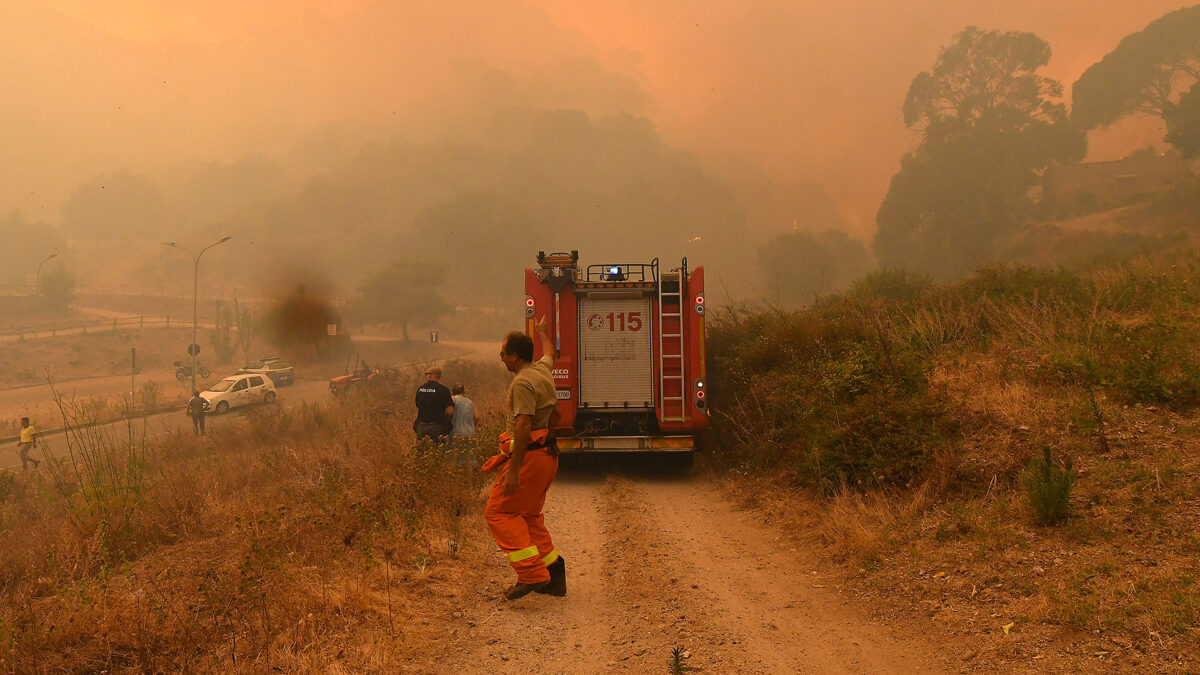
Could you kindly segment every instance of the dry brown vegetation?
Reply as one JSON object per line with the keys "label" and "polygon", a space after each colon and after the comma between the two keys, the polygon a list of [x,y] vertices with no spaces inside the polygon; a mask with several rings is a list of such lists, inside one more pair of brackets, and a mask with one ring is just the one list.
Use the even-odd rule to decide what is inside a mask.
{"label": "dry brown vegetation", "polygon": [[[848,587],[889,620],[937,634],[973,668],[1049,672],[1064,670],[1190,672],[1200,667],[1200,538],[1195,527],[1200,510],[1200,464],[1194,451],[1200,424],[1195,276],[1200,260],[1195,251],[1177,251],[1086,274],[1007,268],[986,270],[952,287],[931,287],[910,278],[878,276],[855,291],[798,315],[740,315],[719,324],[714,342],[727,344],[713,370],[714,408],[732,413],[718,418],[718,463],[729,470],[732,488],[845,567]],[[1071,462],[1079,475],[1065,523],[1040,526],[1019,481],[1023,468],[1046,447]],[[878,473],[879,461],[911,468],[907,473]],[[913,409],[930,411],[938,421],[914,423]]]}
{"label": "dry brown vegetation", "polygon": [[[329,405],[263,409],[247,416],[247,423],[200,439],[180,433],[152,445],[136,422],[123,428],[83,427],[70,433],[71,452],[30,475],[0,480],[0,668],[7,672],[147,672],[180,671],[261,672],[396,671],[414,667],[445,631],[435,620],[461,590],[460,577],[475,574],[459,557],[478,550],[483,538],[477,495],[484,477],[476,470],[454,464],[440,448],[413,442],[410,399],[418,368],[392,390]],[[493,415],[503,370],[453,362],[445,367],[448,377],[473,383],[482,418]],[[477,456],[482,450],[472,444],[461,451]]]}

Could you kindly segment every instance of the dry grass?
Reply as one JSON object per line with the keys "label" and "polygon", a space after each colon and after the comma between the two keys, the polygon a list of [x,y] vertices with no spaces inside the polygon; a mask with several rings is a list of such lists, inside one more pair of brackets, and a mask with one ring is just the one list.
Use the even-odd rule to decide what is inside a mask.
{"label": "dry grass", "polygon": [[[82,431],[75,435],[72,453],[56,462],[52,471],[17,477],[0,505],[0,669],[15,672],[134,672],[189,671],[254,672],[419,671],[431,669],[423,658],[444,629],[436,619],[447,614],[464,580],[477,573],[466,561],[479,553],[485,534],[479,524],[480,472],[453,464],[441,449],[412,442],[409,380],[401,384],[402,397],[366,396],[330,407],[309,406],[293,411],[266,409],[249,416],[248,424],[200,440],[183,433],[151,445],[136,424],[117,432]],[[498,370],[460,363],[452,368],[476,386],[481,417],[493,416]]]}
{"label": "dry grass", "polygon": [[[1193,448],[1200,437],[1200,407],[1197,403],[1196,313],[1200,300],[1187,283],[1200,268],[1200,255],[1184,252],[1075,277],[1062,273],[997,273],[904,301],[832,300],[798,321],[790,343],[770,319],[744,334],[735,347],[753,356],[765,340],[772,355],[804,351],[804,340],[858,339],[881,372],[909,357],[922,366],[927,390],[945,397],[960,433],[926,459],[920,481],[846,487],[831,492],[798,482],[794,466],[805,461],[823,431],[820,422],[781,433],[778,423],[792,418],[770,412],[775,391],[784,392],[795,410],[808,403],[804,386],[820,392],[823,354],[796,363],[803,374],[789,378],[775,371],[793,367],[786,359],[744,359],[729,366],[730,382],[713,376],[715,409],[730,401],[736,424],[719,417],[716,435],[741,449],[723,456],[735,494],[755,496],[745,499],[845,571],[849,589],[886,620],[935,634],[972,669],[1043,672],[1197,672],[1200,668],[1200,538],[1194,526],[1200,516],[1200,463]],[[1079,476],[1067,521],[1053,528],[1038,525],[1019,483],[1021,469],[1046,446],[1073,462]],[[834,327],[867,326],[857,333],[835,332]],[[731,383],[746,383],[757,391],[730,390]],[[749,400],[758,406],[735,412]]]}

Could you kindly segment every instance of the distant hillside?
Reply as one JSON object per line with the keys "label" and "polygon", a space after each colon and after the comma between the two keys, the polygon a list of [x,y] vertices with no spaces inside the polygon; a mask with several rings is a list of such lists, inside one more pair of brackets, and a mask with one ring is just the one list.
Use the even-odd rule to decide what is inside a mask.
{"label": "distant hillside", "polygon": [[1196,239],[1200,214],[1200,179],[1196,163],[1170,156],[1058,167],[1047,174],[1042,219],[1009,239],[1000,257],[1007,262],[1026,265],[1079,268],[1116,263],[1135,255],[1171,248]]}
{"label": "distant hillside", "polygon": [[1094,162],[1051,166],[1044,174],[1042,204],[1045,212],[1059,216],[1091,213],[1145,201],[1174,188],[1195,176],[1195,165],[1177,153],[1155,154],[1143,153],[1122,160],[1106,162]]}

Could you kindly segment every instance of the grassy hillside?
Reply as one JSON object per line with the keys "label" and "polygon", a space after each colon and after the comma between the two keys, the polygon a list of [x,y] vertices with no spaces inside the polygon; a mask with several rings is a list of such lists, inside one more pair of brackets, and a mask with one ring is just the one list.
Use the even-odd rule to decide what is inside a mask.
{"label": "grassy hillside", "polygon": [[[1195,526],[1200,510],[1200,458],[1194,450],[1200,435],[1200,252],[1179,248],[1084,273],[1016,267],[988,268],[953,286],[935,286],[903,273],[877,272],[847,292],[800,313],[731,311],[714,319],[710,344],[716,459],[736,488],[845,566],[852,591],[875,601],[889,620],[934,626],[949,647],[980,668],[1059,670],[1063,668],[1184,670],[1200,668],[1200,534]],[[1048,449],[1059,472],[1069,469],[1076,479],[1066,519],[1050,525],[1033,509],[1023,474]]]}
{"label": "grassy hillside", "polygon": [[[448,614],[465,578],[480,573],[459,559],[475,560],[485,543],[477,496],[484,474],[450,462],[440,448],[413,443],[410,399],[420,369],[415,369],[394,393],[318,407],[268,408],[250,414],[246,426],[230,426],[202,440],[185,433],[150,444],[144,429],[86,430],[74,434],[73,452],[28,475],[0,474],[0,667],[6,672],[395,672],[428,649],[443,629],[424,618]],[[475,364],[448,363],[446,374],[472,383],[481,418],[493,417],[505,372]],[[463,451],[476,456],[484,450],[471,446]]]}

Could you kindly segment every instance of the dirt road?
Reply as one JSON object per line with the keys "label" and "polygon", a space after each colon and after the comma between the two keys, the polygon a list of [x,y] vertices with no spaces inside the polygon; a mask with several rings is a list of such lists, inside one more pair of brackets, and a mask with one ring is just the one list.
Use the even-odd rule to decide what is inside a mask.
{"label": "dirt road", "polygon": [[546,520],[567,562],[568,597],[533,595],[510,604],[493,600],[512,579],[504,559],[497,552],[489,578],[474,604],[447,618],[451,636],[446,655],[429,672],[573,673],[667,673],[672,648],[681,647],[689,654],[683,664],[704,673],[926,673],[947,671],[931,645],[895,635],[889,628],[872,622],[843,602],[825,579],[776,532],[725,502],[714,485],[700,477],[674,479],[599,477],[581,472],[563,472],[549,495]]}

